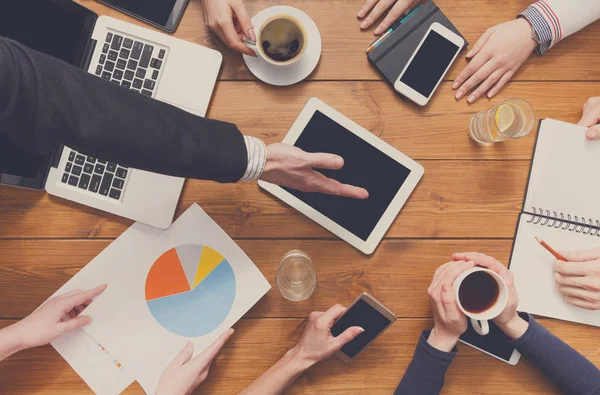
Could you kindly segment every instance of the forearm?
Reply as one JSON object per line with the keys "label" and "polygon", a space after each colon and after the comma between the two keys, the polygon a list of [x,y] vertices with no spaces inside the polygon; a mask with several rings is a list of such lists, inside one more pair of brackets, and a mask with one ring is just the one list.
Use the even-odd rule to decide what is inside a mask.
{"label": "forearm", "polygon": [[540,41],[540,46],[535,50],[539,53],[543,54],[563,39],[587,26],[600,18],[600,2],[596,0],[545,0],[535,2],[526,10],[519,15],[528,20],[538,34]]}
{"label": "forearm", "polygon": [[0,361],[5,359],[19,351],[23,349],[21,339],[20,341],[18,330],[14,324],[0,330]]}
{"label": "forearm", "polygon": [[456,350],[454,349],[450,352],[441,351],[427,342],[431,335],[428,331],[424,331],[421,335],[412,360],[394,393],[396,395],[414,394],[425,395],[435,395],[439,394],[444,384],[444,377],[447,370],[456,355]]}
{"label": "forearm", "polygon": [[[535,364],[557,387],[562,393],[579,394],[600,394],[600,372],[590,361],[552,334],[528,315],[522,313],[522,318],[518,318],[521,323],[516,322],[512,324],[513,329],[506,332],[505,328],[500,327],[508,336],[514,338],[520,333],[523,334],[514,340],[513,344],[520,353]],[[514,329],[519,325],[526,330]]]}
{"label": "forearm", "polygon": [[307,369],[313,364],[306,361],[299,357],[295,349],[291,349],[273,366],[256,380],[248,387],[239,394],[242,395],[277,395],[281,394]]}
{"label": "forearm", "polygon": [[63,143],[87,154],[136,168],[178,176],[228,182],[238,181],[246,170],[248,159],[244,138],[235,125],[203,118],[112,84],[56,59],[34,51],[0,36],[0,133],[7,133],[14,142],[33,152],[47,153]]}

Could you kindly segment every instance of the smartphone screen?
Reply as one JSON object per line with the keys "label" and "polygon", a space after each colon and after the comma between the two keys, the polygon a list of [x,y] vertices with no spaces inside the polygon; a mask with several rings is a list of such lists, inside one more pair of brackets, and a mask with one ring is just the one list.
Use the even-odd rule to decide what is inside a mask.
{"label": "smartphone screen", "polygon": [[353,358],[368,344],[389,326],[393,322],[368,303],[363,299],[359,299],[354,305],[349,308],[339,320],[335,323],[331,329],[332,336],[337,336],[350,327],[357,326],[362,327],[365,331],[343,347],[341,351],[349,357]]}
{"label": "smartphone screen", "polygon": [[461,48],[433,30],[430,30],[428,35],[423,42],[417,53],[399,80],[428,99],[430,96],[457,53]]}
{"label": "smartphone screen", "polygon": [[461,342],[465,343],[492,355],[505,362],[509,362],[516,349],[509,343],[511,339],[507,336],[491,321],[489,321],[489,333],[486,335],[479,335],[472,327],[470,320],[468,320],[468,329],[460,338]]}

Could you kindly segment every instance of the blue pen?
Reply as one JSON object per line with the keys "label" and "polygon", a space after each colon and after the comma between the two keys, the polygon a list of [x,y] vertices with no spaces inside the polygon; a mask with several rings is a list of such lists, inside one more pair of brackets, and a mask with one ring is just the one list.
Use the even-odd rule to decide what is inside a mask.
{"label": "blue pen", "polygon": [[368,48],[366,52],[369,53],[384,41],[392,32],[409,19],[417,12],[423,7],[420,5],[414,9],[402,19],[396,22],[383,34],[372,43]]}

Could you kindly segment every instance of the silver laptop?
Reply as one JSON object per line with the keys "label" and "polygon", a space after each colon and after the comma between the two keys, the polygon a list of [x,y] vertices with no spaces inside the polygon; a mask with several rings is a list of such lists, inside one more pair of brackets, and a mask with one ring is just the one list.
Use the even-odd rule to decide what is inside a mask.
{"label": "silver laptop", "polygon": [[[100,17],[73,1],[34,1],[36,11],[22,15],[26,22],[13,24],[13,28],[0,26],[0,34],[38,50],[62,59],[123,88],[176,106],[195,115],[205,116],[222,61],[222,56],[219,52],[105,16]],[[0,141],[0,184],[45,190],[54,195],[163,229],[170,226],[185,179],[156,174],[126,167],[64,147],[45,157],[32,155],[17,147],[10,141]],[[12,15],[17,19],[22,16]]]}

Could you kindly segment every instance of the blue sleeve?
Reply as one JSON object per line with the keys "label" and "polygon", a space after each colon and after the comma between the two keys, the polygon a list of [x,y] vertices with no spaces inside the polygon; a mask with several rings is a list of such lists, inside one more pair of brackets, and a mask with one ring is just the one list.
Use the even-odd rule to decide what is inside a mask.
{"label": "blue sleeve", "polygon": [[395,391],[393,395],[430,395],[439,394],[444,384],[444,378],[446,371],[456,355],[456,348],[450,353],[444,352],[437,349],[430,345],[427,340],[431,331],[424,331],[421,335],[412,360],[407,369],[401,381]]}
{"label": "blue sleeve", "polygon": [[511,342],[516,349],[525,357],[534,363],[556,386],[562,393],[587,395],[600,394],[600,372],[596,366],[572,348],[559,339],[538,323],[531,316],[519,314],[529,322],[529,327],[522,337]]}

